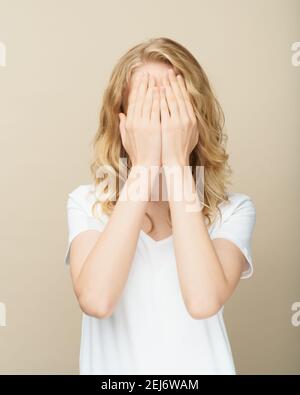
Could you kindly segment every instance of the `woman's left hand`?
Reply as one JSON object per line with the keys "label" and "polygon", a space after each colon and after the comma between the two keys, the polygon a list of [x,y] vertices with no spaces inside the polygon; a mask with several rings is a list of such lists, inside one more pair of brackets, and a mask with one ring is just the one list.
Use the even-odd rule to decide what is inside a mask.
{"label": "woman's left hand", "polygon": [[176,76],[172,68],[163,80],[163,84],[160,91],[160,105],[161,119],[162,141],[162,165],[180,165],[182,166],[189,165],[189,157],[192,151],[198,142],[199,136],[195,114],[186,89],[183,77],[179,75]]}

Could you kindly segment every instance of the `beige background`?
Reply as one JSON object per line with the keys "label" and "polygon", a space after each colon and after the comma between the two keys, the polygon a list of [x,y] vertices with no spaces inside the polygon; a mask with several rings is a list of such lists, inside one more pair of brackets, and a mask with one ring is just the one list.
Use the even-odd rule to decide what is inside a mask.
{"label": "beige background", "polygon": [[299,132],[300,68],[291,64],[291,44],[300,40],[300,0],[230,0],[142,1],[143,9],[140,1],[62,0],[0,0],[0,41],[6,45],[6,67],[0,67],[1,187],[1,237],[0,302],[5,303],[7,311],[7,326],[0,328],[0,373],[78,373],[78,361],[81,314],[71,287],[69,273],[63,262],[67,240],[66,205],[67,194],[80,184],[89,183],[90,140],[96,129],[101,96],[115,62],[131,46],[150,37],[167,36],[178,41],[191,50],[205,69],[216,91],[226,115],[230,161],[234,170],[233,189],[250,195],[257,206],[257,221],[253,242],[254,276],[249,280],[243,280],[235,294],[225,307],[225,316],[238,372],[248,374],[300,373],[300,328],[291,324],[292,304],[300,300],[299,274],[299,197]]}

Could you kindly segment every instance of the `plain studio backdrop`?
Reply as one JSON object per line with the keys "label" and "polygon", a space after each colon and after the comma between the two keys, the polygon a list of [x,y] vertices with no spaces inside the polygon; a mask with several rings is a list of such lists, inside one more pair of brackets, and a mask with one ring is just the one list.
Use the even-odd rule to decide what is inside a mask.
{"label": "plain studio backdrop", "polygon": [[66,202],[68,193],[80,184],[90,183],[89,163],[91,155],[91,139],[96,130],[102,95],[112,69],[120,56],[132,46],[148,38],[166,36],[186,46],[196,57],[206,71],[225,113],[230,163],[234,171],[232,190],[250,195],[257,207],[257,220],[253,240],[254,276],[248,280],[242,280],[231,300],[226,304],[224,313],[238,373],[251,374],[300,373],[300,327],[292,309],[300,302],[299,233],[299,170],[300,166],[299,139],[300,66],[293,62],[293,44],[300,41],[300,0],[219,0],[153,1],[49,0],[0,0],[0,36],[2,59],[0,68],[1,186],[1,234],[0,303],[6,314],[6,326],[0,327],[0,373],[78,373],[81,313],[73,292],[68,269],[63,262],[67,241]]}

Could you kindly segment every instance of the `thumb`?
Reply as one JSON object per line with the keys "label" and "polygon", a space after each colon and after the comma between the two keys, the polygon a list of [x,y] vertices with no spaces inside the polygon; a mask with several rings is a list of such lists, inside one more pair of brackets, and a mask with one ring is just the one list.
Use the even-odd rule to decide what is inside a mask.
{"label": "thumb", "polygon": [[119,124],[119,128],[121,136],[121,138],[124,146],[125,136],[125,125],[126,117],[124,113],[119,113],[119,118],[120,122]]}

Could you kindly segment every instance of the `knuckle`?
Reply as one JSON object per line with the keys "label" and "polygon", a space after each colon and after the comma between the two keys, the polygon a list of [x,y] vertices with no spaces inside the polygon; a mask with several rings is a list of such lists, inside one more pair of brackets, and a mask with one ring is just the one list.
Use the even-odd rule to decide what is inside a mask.
{"label": "knuckle", "polygon": [[185,115],[183,116],[182,117],[182,122],[184,126],[190,126],[190,119]]}
{"label": "knuckle", "polygon": [[157,109],[159,106],[159,102],[156,100],[154,103],[153,101],[152,108]]}

